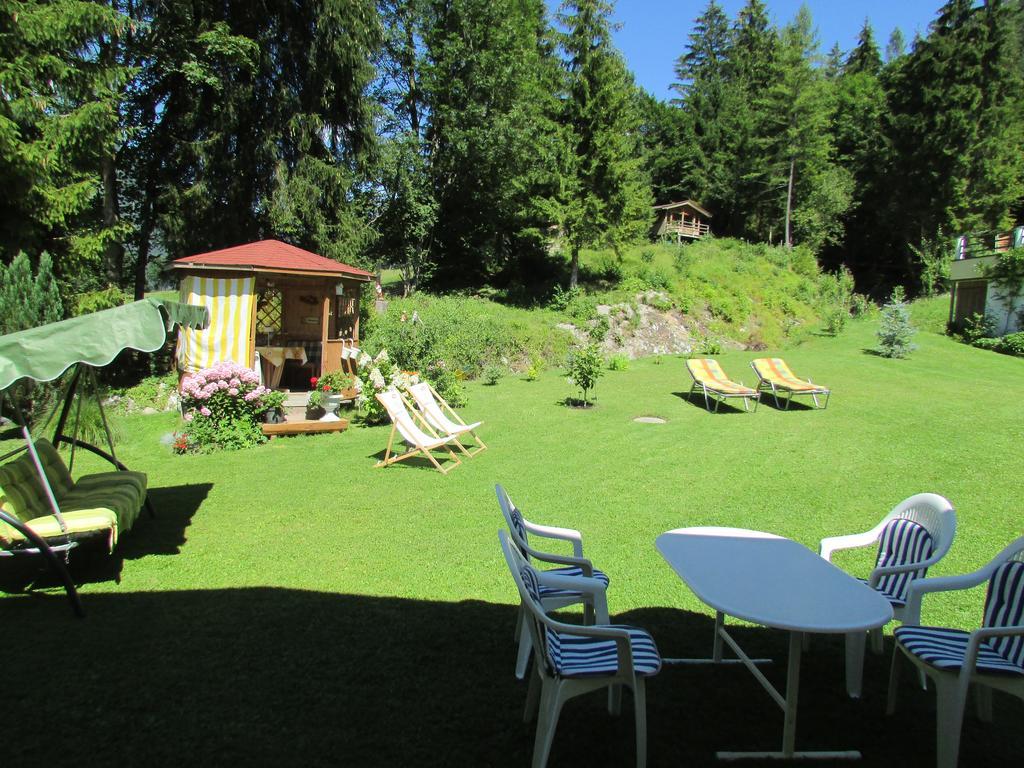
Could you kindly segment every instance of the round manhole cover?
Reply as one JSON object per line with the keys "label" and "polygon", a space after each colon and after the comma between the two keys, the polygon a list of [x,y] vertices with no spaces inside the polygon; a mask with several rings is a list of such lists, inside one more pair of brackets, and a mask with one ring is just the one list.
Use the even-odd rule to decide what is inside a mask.
{"label": "round manhole cover", "polygon": [[634,422],[648,424],[663,424],[667,423],[667,420],[663,418],[654,416],[642,416],[634,418]]}

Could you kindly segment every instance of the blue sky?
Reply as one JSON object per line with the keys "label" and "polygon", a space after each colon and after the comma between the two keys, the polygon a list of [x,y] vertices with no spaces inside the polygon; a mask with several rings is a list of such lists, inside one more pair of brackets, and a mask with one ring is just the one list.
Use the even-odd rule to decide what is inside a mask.
{"label": "blue sky", "polygon": [[[676,58],[683,53],[693,21],[706,7],[708,0],[617,0],[615,18],[622,26],[615,36],[615,41],[640,85],[659,98],[670,98],[669,84],[674,80],[673,68]],[[822,52],[827,51],[836,41],[845,52],[853,47],[865,17],[870,20],[880,46],[883,50],[892,30],[899,26],[909,44],[916,31],[925,34],[943,0],[806,0],[818,29]],[[774,24],[782,25],[791,20],[803,2],[799,0],[766,0]],[[745,4],[744,0],[718,0],[730,18]],[[557,9],[561,0],[546,0],[550,9]]]}

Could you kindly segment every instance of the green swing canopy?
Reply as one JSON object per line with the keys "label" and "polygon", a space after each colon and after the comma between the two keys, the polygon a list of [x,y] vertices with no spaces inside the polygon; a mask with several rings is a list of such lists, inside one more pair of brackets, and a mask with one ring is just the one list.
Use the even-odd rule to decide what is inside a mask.
{"label": "green swing canopy", "polygon": [[155,298],[148,298],[129,304],[14,333],[0,337],[0,393],[20,379],[27,378],[42,382],[54,380],[78,362],[94,367],[104,367],[126,348],[149,353],[160,349],[166,342],[167,333],[177,324],[193,329],[205,329],[209,321],[208,308]]}

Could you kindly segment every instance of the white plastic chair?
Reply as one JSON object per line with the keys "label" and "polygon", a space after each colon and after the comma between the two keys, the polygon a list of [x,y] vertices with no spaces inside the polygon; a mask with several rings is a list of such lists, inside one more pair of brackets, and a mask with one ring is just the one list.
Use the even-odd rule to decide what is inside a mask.
{"label": "white plastic chair", "polygon": [[[979,718],[991,720],[991,689],[998,689],[1024,699],[1024,535],[1009,545],[984,567],[967,575],[916,580],[909,588],[904,625],[895,631],[896,646],[891,667],[887,713],[892,715],[896,706],[899,658],[904,655],[922,672],[935,680],[938,700],[937,713],[937,764],[939,768],[954,768],[957,764],[962,723],[968,688],[974,684]],[[972,588],[988,581],[983,626],[972,632],[943,628],[919,626],[922,598],[928,593]]]}
{"label": "white plastic chair", "polygon": [[581,626],[561,623],[550,618],[544,609],[540,595],[541,585],[570,586],[577,590],[600,589],[595,581],[554,575],[549,572],[539,572],[527,562],[505,532],[499,530],[499,538],[505,558],[516,584],[526,615],[526,623],[533,640],[536,673],[531,678],[524,718],[528,723],[536,713],[538,720],[532,762],[533,768],[542,768],[546,766],[562,705],[571,698],[610,686],[609,711],[614,715],[620,712],[622,685],[633,692],[636,732],[636,765],[640,768],[646,766],[646,707],[645,680],[661,669],[661,658],[653,638],[643,629],[623,625]]}
{"label": "white plastic chair", "polygon": [[[608,575],[594,568],[590,560],[584,557],[581,533],[575,530],[537,524],[526,520],[499,483],[495,488],[499,504],[515,546],[524,560],[529,562],[530,558],[558,566],[542,572],[554,576],[585,579],[583,583],[591,585],[587,590],[545,584],[540,587],[541,602],[545,611],[553,611],[579,604],[584,605],[584,624],[608,623],[608,611],[605,591],[609,583]],[[515,675],[520,679],[524,678],[533,642],[525,618],[525,607],[517,623],[518,650]],[[538,537],[571,542],[574,556],[559,555],[534,549],[529,542],[530,533]]]}
{"label": "white plastic chair", "polygon": [[[833,552],[878,544],[876,563],[868,578],[863,581],[888,599],[893,608],[894,618],[903,623],[907,590],[913,580],[925,577],[929,567],[940,561],[950,549],[956,530],[956,513],[950,502],[938,494],[922,493],[908,498],[898,504],[872,529],[863,533],[825,538],[820,543],[819,554],[830,562]],[[863,669],[863,635],[847,636],[847,663],[854,669]],[[877,654],[883,651],[883,635],[880,627],[870,633],[872,648]],[[850,694],[859,696],[859,684]]]}
{"label": "white plastic chair", "polygon": [[[408,390],[417,407],[431,426],[441,434],[456,436],[455,444],[465,455],[472,457],[487,448],[475,431],[483,423],[478,421],[467,425],[428,382],[421,382],[408,388]],[[470,452],[458,438],[470,434],[478,446]]]}
{"label": "white plastic chair", "polygon": [[[455,438],[451,435],[439,436],[433,433],[430,427],[420,418],[420,424],[416,423],[405,402],[398,390],[392,388],[376,394],[376,398],[386,409],[392,422],[392,429],[384,457],[376,466],[386,466],[422,453],[442,474],[446,474],[453,467],[443,468],[430,451],[444,447],[457,467],[461,462],[449,446]],[[411,448],[404,453],[392,455],[392,449],[396,431]]]}

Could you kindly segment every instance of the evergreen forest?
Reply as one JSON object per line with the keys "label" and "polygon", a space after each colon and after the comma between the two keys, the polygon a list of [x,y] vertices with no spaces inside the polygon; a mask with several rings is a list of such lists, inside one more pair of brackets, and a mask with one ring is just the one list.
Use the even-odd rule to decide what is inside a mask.
{"label": "evergreen forest", "polygon": [[809,249],[826,270],[850,269],[858,291],[880,299],[902,284],[912,296],[941,290],[953,235],[1020,222],[1024,203],[1023,4],[1018,0],[949,0],[938,8],[926,35],[907,41],[897,29],[883,45],[867,19],[852,50],[823,50],[807,8],[779,27],[762,0],[748,0],[733,19],[711,0],[679,44],[673,99],[660,100],[638,87],[612,38],[614,5],[610,0],[566,0],[553,15],[542,0],[108,0],[0,0],[0,251],[3,263],[51,267],[67,308],[77,294],[116,290],[138,297],[159,284],[167,259],[272,237],[369,269],[398,268],[407,291],[494,288],[529,296],[580,280],[580,252],[589,248],[621,249],[649,237],[655,204],[692,198],[714,212],[714,234]]}

